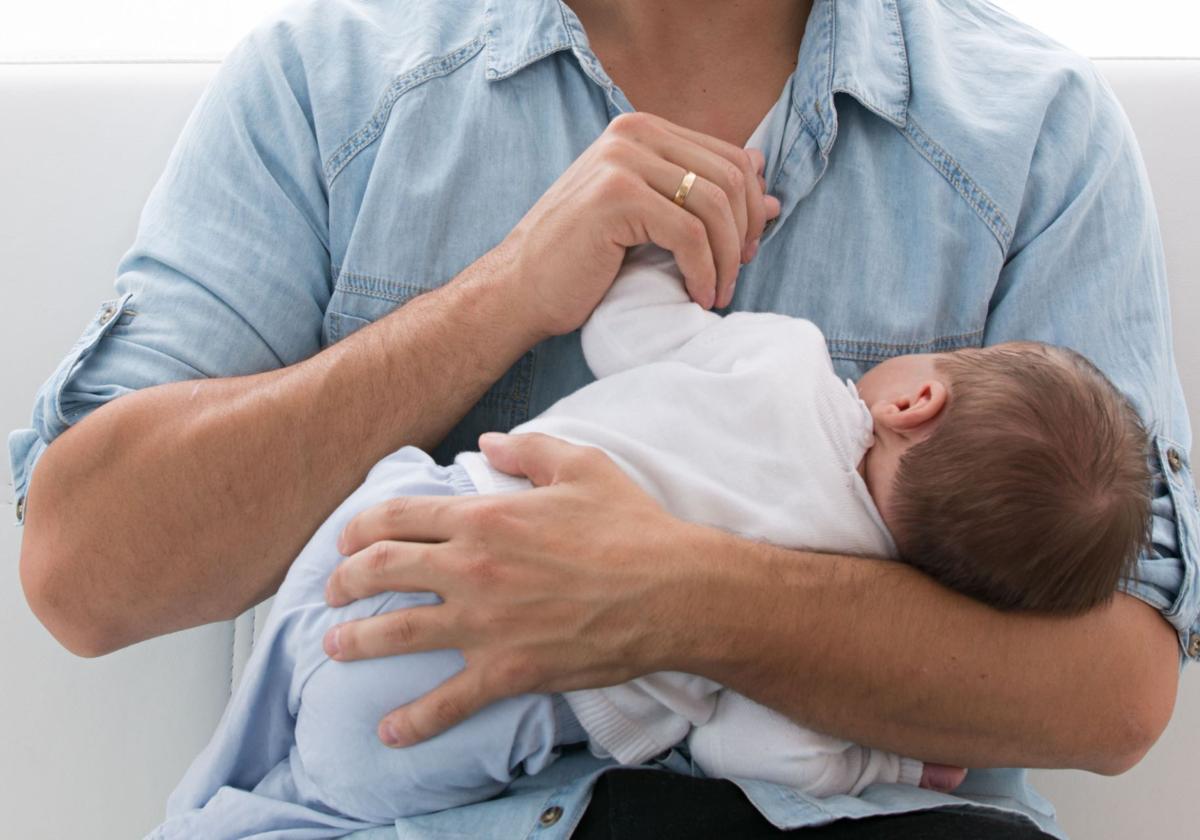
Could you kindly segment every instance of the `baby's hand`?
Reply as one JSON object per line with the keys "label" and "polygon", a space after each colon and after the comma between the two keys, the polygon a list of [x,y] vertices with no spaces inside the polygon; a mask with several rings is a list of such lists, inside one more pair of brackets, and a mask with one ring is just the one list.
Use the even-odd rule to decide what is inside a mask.
{"label": "baby's hand", "polygon": [[923,769],[919,787],[945,793],[953,792],[965,779],[967,772],[964,768],[938,764],[925,763]]}

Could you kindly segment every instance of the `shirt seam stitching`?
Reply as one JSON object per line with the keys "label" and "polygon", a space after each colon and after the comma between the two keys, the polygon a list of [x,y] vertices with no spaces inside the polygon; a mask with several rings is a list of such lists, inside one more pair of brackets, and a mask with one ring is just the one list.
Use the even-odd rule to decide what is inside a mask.
{"label": "shirt seam stitching", "polygon": [[547,45],[534,47],[513,59],[513,65],[505,69],[494,68],[489,71],[489,80],[494,81],[501,81],[517,74],[528,67],[549,56],[562,51],[571,49],[571,43],[556,43]]}
{"label": "shirt seam stitching", "polygon": [[432,59],[394,78],[388,86],[370,118],[342,144],[326,161],[323,167],[327,187],[331,187],[335,179],[360,152],[375,142],[382,134],[394,105],[403,94],[431,79],[448,75],[479,54],[485,45],[485,39],[478,35],[470,42],[444,55]]}
{"label": "shirt seam stitching", "polygon": [[[857,357],[873,355],[868,352],[870,348],[878,348],[888,351],[908,351],[925,348],[940,348],[954,346],[967,346],[967,343],[983,336],[985,329],[979,328],[974,330],[935,337],[925,341],[894,343],[890,342],[870,341],[839,337],[827,336],[827,342],[831,347],[831,355],[834,355],[833,345],[837,345],[838,353],[856,353]],[[881,358],[887,358],[885,354],[873,354]]]}
{"label": "shirt seam stitching", "polygon": [[904,36],[904,30],[897,3],[893,0],[888,0],[886,5],[895,24],[895,31],[893,35],[897,49],[897,54],[903,63],[905,69],[903,89],[903,105],[898,114],[898,118],[907,124],[908,119],[908,105],[911,99],[911,67],[908,56],[906,42]]}
{"label": "shirt seam stitching", "polygon": [[431,287],[375,275],[364,274],[342,270],[337,272],[334,291],[346,291],[371,296],[390,301],[402,302],[431,290]]}
{"label": "shirt seam stitching", "polygon": [[915,150],[933,166],[975,212],[993,234],[1006,254],[1013,237],[1013,228],[1005,215],[993,198],[970,177],[958,161],[920,127],[910,113],[902,132]]}

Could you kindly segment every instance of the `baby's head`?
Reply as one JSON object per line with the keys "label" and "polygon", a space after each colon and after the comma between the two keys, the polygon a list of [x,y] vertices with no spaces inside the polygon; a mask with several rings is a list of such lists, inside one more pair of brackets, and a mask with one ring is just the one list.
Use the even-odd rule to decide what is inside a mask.
{"label": "baby's head", "polygon": [[857,386],[874,419],[875,442],[864,460],[863,472],[872,495],[897,544],[902,559],[950,587],[999,608],[1071,613],[1086,610],[1109,599],[1148,539],[1151,487],[1147,434],[1132,406],[1090,362],[1073,351],[1033,342],[1017,342],[951,353],[903,356],[887,360],[866,373]]}

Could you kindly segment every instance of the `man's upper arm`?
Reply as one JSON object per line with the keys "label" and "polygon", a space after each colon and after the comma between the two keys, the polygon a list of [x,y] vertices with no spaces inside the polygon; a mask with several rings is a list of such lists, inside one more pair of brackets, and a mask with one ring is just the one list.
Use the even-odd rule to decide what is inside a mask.
{"label": "man's upper arm", "polygon": [[25,495],[35,462],[57,436],[104,404],[133,390],[174,381],[260,372],[302,360],[319,350],[322,321],[331,291],[326,192],[301,64],[280,28],[254,32],[229,55],[192,114],[142,214],[135,243],[119,264],[115,298],[100,305],[78,341],[37,394],[30,428],[14,431],[8,440],[20,519]]}
{"label": "man's upper arm", "polygon": [[1191,430],[1173,353],[1164,255],[1149,184],[1130,126],[1111,92],[1097,75],[1079,78],[1074,89],[1060,97],[1039,141],[1014,237],[990,306],[985,342],[990,344],[1013,339],[1034,339],[1070,347],[1089,357],[1136,406],[1152,435],[1152,465],[1155,475],[1151,548],[1140,558],[1125,590],[1159,610],[1177,631],[1184,656],[1200,658],[1200,588],[1197,571],[1200,517],[1189,459]]}

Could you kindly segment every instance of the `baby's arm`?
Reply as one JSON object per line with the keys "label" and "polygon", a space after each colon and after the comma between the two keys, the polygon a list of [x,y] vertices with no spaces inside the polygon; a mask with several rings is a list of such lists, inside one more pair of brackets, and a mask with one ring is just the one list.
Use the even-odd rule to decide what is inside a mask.
{"label": "baby's arm", "polygon": [[720,322],[721,317],[691,301],[685,289],[683,279],[670,252],[648,245],[631,249],[613,285],[582,328],[582,343],[586,360],[594,375],[600,378],[643,364],[663,359],[708,327]]}

